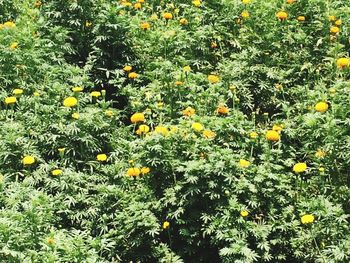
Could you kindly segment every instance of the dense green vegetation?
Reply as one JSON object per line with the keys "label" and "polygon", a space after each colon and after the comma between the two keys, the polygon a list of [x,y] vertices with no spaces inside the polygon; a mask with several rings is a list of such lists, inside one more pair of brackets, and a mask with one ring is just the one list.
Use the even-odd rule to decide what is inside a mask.
{"label": "dense green vegetation", "polygon": [[350,0],[219,0],[132,1],[88,0],[0,1],[0,262],[139,262],[190,263],[207,262],[248,263],[252,262],[329,263],[348,263],[350,259],[350,8]]}

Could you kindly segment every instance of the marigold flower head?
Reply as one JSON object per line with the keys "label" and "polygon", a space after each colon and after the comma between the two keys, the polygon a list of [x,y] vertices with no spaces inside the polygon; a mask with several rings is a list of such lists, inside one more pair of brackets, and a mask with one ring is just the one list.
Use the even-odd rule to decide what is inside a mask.
{"label": "marigold flower head", "polygon": [[249,135],[250,138],[252,139],[256,139],[258,137],[258,133],[256,132],[251,132]]}
{"label": "marigold flower head", "polygon": [[286,0],[287,4],[291,4],[295,2],[295,0],[287,0],[287,2]]}
{"label": "marigold flower head", "polygon": [[141,22],[140,24],[140,28],[144,30],[147,30],[151,28],[151,25],[149,23],[145,22]]}
{"label": "marigold flower head", "polygon": [[318,112],[323,113],[327,111],[329,107],[329,104],[326,102],[318,102],[315,106],[315,110]]}
{"label": "marigold flower head", "polygon": [[181,18],[180,21],[179,21],[181,25],[188,25],[188,20],[185,18]]}
{"label": "marigold flower head", "polygon": [[167,12],[166,11],[163,15],[163,18],[167,20],[169,20],[173,18],[173,15],[171,13]]}
{"label": "marigold flower head", "polygon": [[29,156],[24,156],[22,160],[23,165],[30,165],[35,163],[35,157],[28,155]]}
{"label": "marigold flower head", "polygon": [[284,11],[279,11],[278,13],[277,11],[276,17],[281,20],[283,20],[287,19],[288,15],[288,13]]}
{"label": "marigold flower head", "polygon": [[19,95],[23,94],[23,89],[17,88],[13,90],[13,94],[15,95]]}
{"label": "marigold flower head", "polygon": [[40,95],[40,93],[36,91],[32,94],[36,97],[39,97]]}
{"label": "marigold flower head", "polygon": [[128,78],[132,79],[136,79],[138,76],[139,75],[135,72],[131,72],[128,74]]}
{"label": "marigold flower head", "polygon": [[304,214],[301,218],[301,223],[304,224],[308,224],[313,223],[315,219],[314,215],[310,214],[306,214],[305,216]]}
{"label": "marigold flower head", "polygon": [[3,24],[4,28],[11,28],[16,27],[15,23],[11,21],[8,21]]}
{"label": "marigold flower head", "polygon": [[239,166],[242,168],[246,168],[250,166],[250,162],[246,160],[242,159],[240,159],[239,162]]}
{"label": "marigold flower head", "polygon": [[241,17],[244,19],[246,19],[250,17],[250,13],[248,11],[244,11],[241,13]]}
{"label": "marigold flower head", "polygon": [[154,133],[164,135],[162,136],[167,136],[169,132],[168,128],[163,126],[158,126],[156,127],[155,128]]}
{"label": "marigold flower head", "polygon": [[140,171],[142,172],[140,173],[144,175],[150,173],[150,168],[148,167],[142,167]]}
{"label": "marigold flower head", "polygon": [[339,20],[335,21],[335,25],[340,26],[342,24],[342,20],[341,19],[337,19]]}
{"label": "marigold flower head", "polygon": [[208,139],[211,139],[215,137],[216,135],[216,133],[210,130],[204,130],[203,132],[203,136]]}
{"label": "marigold flower head", "polygon": [[80,118],[80,114],[76,112],[75,112],[74,113],[73,112],[71,116],[73,119],[77,119],[76,120]]}
{"label": "marigold flower head", "polygon": [[283,129],[283,125],[279,125],[275,124],[274,126],[273,124],[272,130],[274,131],[281,132]]}
{"label": "marigold flower head", "polygon": [[208,77],[208,81],[212,84],[218,83],[220,80],[219,76],[215,75],[209,75]]}
{"label": "marigold flower head", "polygon": [[91,97],[95,97],[96,98],[101,96],[102,95],[100,91],[92,91],[90,94]]}
{"label": "marigold flower head", "polygon": [[133,168],[129,168],[127,171],[127,176],[134,177],[136,177],[140,175],[141,171],[140,169],[136,167],[131,167]]}
{"label": "marigold flower head", "polygon": [[127,72],[130,72],[132,70],[132,66],[128,65],[124,66],[123,70]]}
{"label": "marigold flower head", "polygon": [[240,215],[243,217],[247,217],[249,214],[249,212],[245,210],[244,210],[240,212]]}
{"label": "marigold flower head", "polygon": [[189,66],[184,66],[183,69],[185,72],[190,72],[191,71],[191,67]]}
{"label": "marigold flower head", "polygon": [[150,127],[147,125],[143,125],[145,124],[141,125],[140,125],[138,129],[136,130],[136,134],[140,135],[144,135],[148,133],[150,131]]}
{"label": "marigold flower head", "polygon": [[11,49],[16,49],[19,45],[19,43],[17,42],[13,42],[10,46]]}
{"label": "marigold flower head", "polygon": [[163,223],[163,229],[169,229],[170,225],[171,224],[167,221],[166,221],[164,222]]}
{"label": "marigold flower head", "polygon": [[105,162],[107,159],[107,155],[105,154],[98,154],[96,157],[97,160],[101,162]]}
{"label": "marigold flower head", "polygon": [[182,111],[183,115],[189,117],[195,114],[195,109],[191,107],[187,107],[186,109]]}
{"label": "marigold flower head", "polygon": [[61,175],[63,171],[60,169],[55,169],[51,171],[51,173],[53,176],[57,176]]}
{"label": "marigold flower head", "polygon": [[182,86],[184,83],[181,81],[176,81],[175,84],[177,86]]}
{"label": "marigold flower head", "polygon": [[194,122],[192,125],[192,129],[198,132],[202,131],[204,128],[202,124],[198,122]]}
{"label": "marigold flower head", "polygon": [[106,116],[111,117],[112,117],[114,113],[113,110],[106,110],[105,113]]}
{"label": "marigold flower head", "polygon": [[316,157],[319,158],[324,158],[326,156],[326,152],[324,150],[320,149],[318,149],[315,154]]}
{"label": "marigold flower head", "polygon": [[73,107],[77,105],[78,101],[75,97],[68,97],[63,101],[63,105],[66,107]]}
{"label": "marigold flower head", "polygon": [[138,10],[142,8],[142,4],[140,3],[135,3],[134,6],[134,8]]}
{"label": "marigold flower head", "polygon": [[332,22],[336,20],[336,16],[332,15],[329,15],[331,16],[328,16],[328,20]]}
{"label": "marigold flower head", "polygon": [[81,92],[83,91],[83,87],[77,86],[75,87],[73,87],[72,90],[74,92],[78,92],[76,93]]}
{"label": "marigold flower head", "polygon": [[300,173],[305,172],[307,168],[307,164],[305,163],[296,163],[293,167],[293,171],[296,173]]}
{"label": "marigold flower head", "polygon": [[145,121],[145,117],[143,113],[134,113],[131,117],[130,119],[132,123],[144,122]]}
{"label": "marigold flower head", "polygon": [[13,96],[9,97],[6,97],[4,101],[6,103],[4,104],[10,105],[11,104],[15,104],[17,101],[16,97],[11,97]]}
{"label": "marigold flower head", "polygon": [[56,241],[55,240],[53,237],[49,237],[48,239],[47,237],[47,243],[50,245],[54,245]]}
{"label": "marigold flower head", "polygon": [[220,114],[225,115],[229,113],[229,108],[225,106],[221,105],[219,105],[217,109],[217,113]]}
{"label": "marigold flower head", "polygon": [[193,3],[193,5],[197,7],[201,6],[201,1],[199,0],[195,0],[191,2]]}
{"label": "marigold flower head", "polygon": [[248,4],[252,1],[250,0],[242,0],[242,3],[244,4]]}
{"label": "marigold flower head", "polygon": [[342,69],[346,67],[350,67],[350,59],[345,57],[343,57],[338,59],[337,59],[336,63],[338,67]]}
{"label": "marigold flower head", "polygon": [[297,19],[299,22],[302,22],[306,20],[305,16],[298,16]]}
{"label": "marigold flower head", "polygon": [[280,140],[280,136],[278,132],[273,130],[270,130],[266,132],[266,139],[269,141],[278,141]]}
{"label": "marigold flower head", "polygon": [[340,28],[336,26],[332,26],[330,29],[330,32],[334,34],[336,34],[340,32]]}
{"label": "marigold flower head", "polygon": [[219,47],[218,46],[217,42],[213,41],[212,43],[211,41],[211,48],[215,49],[215,48]]}

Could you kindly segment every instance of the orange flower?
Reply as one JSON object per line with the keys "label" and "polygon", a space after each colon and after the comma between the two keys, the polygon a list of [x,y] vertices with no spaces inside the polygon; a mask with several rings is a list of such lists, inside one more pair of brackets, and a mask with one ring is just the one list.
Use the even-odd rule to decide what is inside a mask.
{"label": "orange flower", "polygon": [[288,13],[284,11],[279,11],[276,15],[277,18],[281,20],[283,20],[287,19],[288,15]]}
{"label": "orange flower", "polygon": [[144,30],[147,30],[151,28],[151,25],[150,24],[146,22],[142,22],[141,24],[140,22],[140,28]]}
{"label": "orange flower", "polygon": [[191,116],[195,114],[195,109],[191,107],[187,107],[186,109],[182,111],[184,116],[190,117]]}
{"label": "orange flower", "polygon": [[218,105],[217,112],[218,114],[222,114],[225,115],[229,113],[229,108],[225,107],[227,106],[220,105],[219,107]]}

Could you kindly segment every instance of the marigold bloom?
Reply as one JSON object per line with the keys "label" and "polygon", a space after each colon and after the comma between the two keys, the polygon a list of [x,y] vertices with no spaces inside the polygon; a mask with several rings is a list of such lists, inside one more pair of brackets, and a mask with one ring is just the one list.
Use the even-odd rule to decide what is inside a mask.
{"label": "marigold bloom", "polygon": [[297,19],[299,22],[302,22],[306,20],[305,16],[298,16]]}
{"label": "marigold bloom", "polygon": [[53,176],[57,176],[61,175],[63,171],[60,169],[55,169],[51,171],[51,173]]}
{"label": "marigold bloom", "polygon": [[140,125],[138,129],[136,130],[136,134],[141,135],[147,134],[150,130],[150,127],[147,125]]}
{"label": "marigold bloom", "polygon": [[15,89],[11,92],[15,95],[19,95],[23,94],[23,89]]}
{"label": "marigold bloom", "polygon": [[71,113],[73,114],[71,115],[73,119],[77,119],[76,120],[80,118],[80,114],[76,112],[73,112],[75,113]]}
{"label": "marigold bloom", "polygon": [[184,83],[181,81],[176,81],[175,84],[177,86],[182,86]]}
{"label": "marigold bloom", "polygon": [[15,42],[11,44],[10,47],[12,49],[16,49],[18,47],[19,43],[17,42]]}
{"label": "marigold bloom", "polygon": [[315,106],[315,110],[318,112],[323,113],[327,111],[329,107],[328,103],[326,102],[318,102]]}
{"label": "marigold bloom", "polygon": [[342,24],[342,20],[340,19],[336,21],[335,20],[335,25],[340,26]]}
{"label": "marigold bloom", "polygon": [[204,130],[203,132],[203,136],[208,139],[211,139],[215,137],[216,135],[216,133],[212,131],[208,130]]}
{"label": "marigold bloom", "polygon": [[293,171],[296,173],[300,173],[305,172],[307,168],[307,164],[305,163],[296,163],[293,167]]}
{"label": "marigold bloom", "polygon": [[148,167],[142,167],[141,170],[141,174],[145,175],[146,174],[150,173],[150,168]]}
{"label": "marigold bloom", "polygon": [[124,66],[123,70],[127,72],[130,72],[132,70],[132,66],[128,65]]}
{"label": "marigold bloom", "polygon": [[270,141],[278,141],[280,140],[280,136],[278,132],[273,130],[270,130],[266,132],[266,139]]}
{"label": "marigold bloom", "polygon": [[219,47],[218,46],[217,42],[211,42],[211,48],[215,49],[215,48]]}
{"label": "marigold bloom", "polygon": [[11,28],[16,27],[15,23],[11,21],[8,21],[6,22],[2,25],[6,28]]}
{"label": "marigold bloom", "polygon": [[276,17],[281,20],[283,20],[287,19],[288,15],[288,13],[284,11],[279,11],[278,13],[277,11]]}
{"label": "marigold bloom", "polygon": [[182,111],[183,115],[189,117],[195,114],[195,109],[191,107],[187,107],[186,109]]}
{"label": "marigold bloom", "polygon": [[103,162],[107,160],[107,155],[105,154],[98,154],[96,157],[97,160],[101,162]]}
{"label": "marigold bloom", "polygon": [[105,113],[106,116],[111,117],[113,116],[114,112],[111,110],[106,110]]}
{"label": "marigold bloom", "polygon": [[193,5],[197,7],[201,6],[201,1],[199,0],[195,0],[191,2],[193,3]]}
{"label": "marigold bloom", "polygon": [[68,97],[63,101],[63,105],[66,107],[73,107],[77,105],[78,101],[75,97]]}
{"label": "marigold bloom", "polygon": [[336,20],[336,16],[332,15],[331,14],[328,18],[328,20],[332,22]]}
{"label": "marigold bloom", "polygon": [[286,0],[287,4],[291,4],[295,2],[295,0],[287,0],[287,2]]}
{"label": "marigold bloom", "polygon": [[135,3],[134,6],[134,8],[138,10],[142,8],[142,4],[140,3]]}
{"label": "marigold bloom", "polygon": [[185,18],[181,18],[180,21],[179,21],[181,25],[188,25],[188,20]]}
{"label": "marigold bloom", "polygon": [[169,20],[173,18],[173,15],[171,13],[167,12],[166,11],[163,15],[163,18],[167,20]]}
{"label": "marigold bloom", "polygon": [[219,107],[218,105],[217,112],[219,114],[225,115],[229,113],[229,108],[225,107],[227,106],[220,105]]}
{"label": "marigold bloom", "polygon": [[334,34],[336,34],[340,32],[340,28],[336,26],[332,26],[330,29],[330,32]]}
{"label": "marigold bloom", "polygon": [[11,97],[6,97],[4,101],[5,103],[5,104],[9,105],[10,104],[15,104],[17,102],[17,98],[15,97],[9,96]]}
{"label": "marigold bloom", "polygon": [[130,119],[132,123],[143,122],[145,121],[145,117],[143,113],[134,113],[131,117]]}
{"label": "marigold bloom", "polygon": [[89,21],[86,21],[85,24],[86,27],[91,27],[93,23]]}
{"label": "marigold bloom", "polygon": [[258,133],[256,132],[251,132],[249,135],[251,139],[256,139],[258,137]]}
{"label": "marigold bloom", "polygon": [[186,72],[190,72],[191,71],[191,67],[189,66],[185,66],[184,68],[183,66],[183,70]]}
{"label": "marigold bloom", "polygon": [[141,22],[140,24],[140,28],[144,30],[147,30],[151,28],[151,25],[149,23],[145,22]]}
{"label": "marigold bloom", "polygon": [[319,158],[324,158],[326,156],[326,152],[321,149],[318,149],[315,154],[316,157]]}
{"label": "marigold bloom", "polygon": [[164,222],[163,223],[163,229],[169,229],[170,225],[171,224],[167,221],[166,221]]}
{"label": "marigold bloom", "polygon": [[77,86],[75,87],[73,87],[72,90],[74,92],[79,92],[83,91],[83,87]]}
{"label": "marigold bloom", "polygon": [[283,125],[279,125],[275,124],[274,126],[273,124],[272,130],[274,131],[281,132],[283,129]]}
{"label": "marigold bloom", "polygon": [[246,168],[250,166],[250,162],[246,160],[242,159],[240,159],[239,162],[239,166],[242,168]]}
{"label": "marigold bloom", "polygon": [[220,80],[220,78],[216,75],[209,75],[208,77],[208,81],[212,84],[218,83]]}
{"label": "marigold bloom", "polygon": [[241,17],[244,19],[246,19],[250,17],[250,15],[248,11],[244,11],[241,13]]}
{"label": "marigold bloom", "polygon": [[248,4],[252,1],[250,0],[242,0],[242,3],[244,4]]}
{"label": "marigold bloom", "polygon": [[141,172],[139,168],[135,167],[131,168],[130,167],[127,171],[127,176],[134,177],[135,177],[139,176]]}
{"label": "marigold bloom", "polygon": [[22,161],[23,165],[30,165],[35,163],[35,157],[28,155],[30,156],[27,156],[23,157]]}
{"label": "marigold bloom", "polygon": [[196,122],[192,124],[192,129],[198,132],[202,131],[204,128],[202,124],[198,122]]}
{"label": "marigold bloom", "polygon": [[131,72],[128,74],[128,78],[132,79],[136,79],[138,76],[139,75],[135,72]]}
{"label": "marigold bloom", "polygon": [[315,219],[314,215],[310,214],[306,214],[305,216],[304,214],[301,218],[301,223],[304,224],[308,224],[313,223]]}
{"label": "marigold bloom", "polygon": [[337,66],[340,68],[350,67],[350,59],[348,58],[342,57],[344,58],[339,58],[336,62]]}
{"label": "marigold bloom", "polygon": [[156,134],[160,134],[164,136],[167,136],[169,132],[168,128],[163,126],[157,126],[154,131]]}
{"label": "marigold bloom", "polygon": [[101,92],[99,91],[92,91],[90,94],[91,97],[95,97],[96,98],[101,96]]}
{"label": "marigold bloom", "polygon": [[240,212],[240,215],[243,217],[247,217],[249,214],[249,212],[245,210],[244,210]]}

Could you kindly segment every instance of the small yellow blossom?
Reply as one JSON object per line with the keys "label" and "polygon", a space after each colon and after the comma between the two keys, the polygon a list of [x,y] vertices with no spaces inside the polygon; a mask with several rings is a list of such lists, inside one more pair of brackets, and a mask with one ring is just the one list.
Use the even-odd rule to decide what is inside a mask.
{"label": "small yellow blossom", "polygon": [[307,164],[305,163],[296,163],[293,167],[293,171],[296,173],[300,173],[305,172],[307,168]]}
{"label": "small yellow blossom", "polygon": [[270,141],[278,141],[280,140],[280,136],[278,132],[273,130],[270,130],[266,132],[266,139]]}
{"label": "small yellow blossom", "polygon": [[63,171],[60,169],[55,169],[51,171],[51,173],[53,176],[57,176],[61,175]]}
{"label": "small yellow blossom", "polygon": [[195,114],[195,109],[191,107],[188,107],[182,111],[183,115],[189,117]]}
{"label": "small yellow blossom", "polygon": [[23,165],[30,165],[35,163],[35,157],[28,155],[30,156],[27,156],[23,157],[22,161]]}
{"label": "small yellow blossom", "polygon": [[239,166],[242,168],[246,168],[250,166],[250,162],[246,160],[242,159],[240,159],[239,162]]}
{"label": "small yellow blossom", "polygon": [[240,215],[243,217],[247,217],[249,214],[249,212],[245,210],[244,210],[240,212]]}
{"label": "small yellow blossom", "polygon": [[143,125],[145,124],[141,125],[140,125],[138,129],[136,130],[136,134],[140,135],[144,135],[148,133],[150,131],[150,127],[147,125]]}
{"label": "small yellow blossom", "polygon": [[107,159],[107,155],[105,154],[98,154],[96,157],[97,160],[101,162],[105,162]]}
{"label": "small yellow blossom", "polygon": [[279,11],[278,13],[277,11],[276,17],[281,20],[283,20],[287,19],[288,15],[288,13],[284,11]]}
{"label": "small yellow blossom", "polygon": [[158,126],[156,127],[155,128],[154,133],[164,135],[162,136],[167,136],[169,132],[168,128],[163,126]]}
{"label": "small yellow blossom", "polygon": [[130,72],[132,70],[132,66],[128,65],[124,66],[123,70],[127,72]]}
{"label": "small yellow blossom", "polygon": [[171,13],[167,12],[166,11],[163,15],[163,18],[167,20],[169,20],[173,18],[173,15]]}
{"label": "small yellow blossom", "polygon": [[329,107],[329,104],[325,102],[318,102],[315,106],[315,110],[318,112],[323,113],[327,111]]}
{"label": "small yellow blossom", "polygon": [[143,113],[134,113],[131,117],[130,119],[132,123],[143,122],[145,121],[145,117]]}
{"label": "small yellow blossom", "polygon": [[204,130],[203,132],[203,136],[208,139],[211,139],[215,137],[216,135],[216,133],[212,131],[208,130]]}
{"label": "small yellow blossom", "polygon": [[83,87],[77,86],[75,87],[73,87],[72,90],[74,92],[78,92],[76,93],[81,92],[83,91]]}
{"label": "small yellow blossom", "polygon": [[77,105],[78,101],[75,97],[68,97],[63,101],[63,105],[66,107],[73,107]]}
{"label": "small yellow blossom", "polygon": [[146,174],[150,173],[150,168],[148,167],[142,167],[141,170],[141,174],[145,175]]}
{"label": "small yellow blossom", "polygon": [[248,11],[244,11],[241,13],[241,17],[244,19],[246,19],[250,17],[250,15]]}
{"label": "small yellow blossom", "polygon": [[198,132],[202,131],[204,128],[202,124],[198,122],[196,122],[192,124],[192,129]]}
{"label": "small yellow blossom", "polygon": [[73,119],[79,119],[80,118],[80,114],[76,112],[73,112],[75,113],[71,113],[73,114],[71,115]]}
{"label": "small yellow blossom", "polygon": [[313,223],[315,219],[314,215],[310,214],[305,214],[307,215],[303,215],[301,218],[301,222],[302,224],[306,224]]}
{"label": "small yellow blossom", "polygon": [[140,175],[141,171],[139,168],[135,167],[131,168],[130,167],[127,171],[127,176],[134,177],[136,177]]}
{"label": "small yellow blossom", "polygon": [[166,221],[164,222],[163,223],[163,229],[169,229],[170,225],[171,224],[167,221]]}
{"label": "small yellow blossom", "polygon": [[258,137],[258,133],[256,132],[251,132],[249,135],[250,138],[252,139],[256,139]]}
{"label": "small yellow blossom", "polygon": [[208,77],[208,81],[212,84],[218,83],[220,80],[219,76],[215,75],[209,75]]}
{"label": "small yellow blossom", "polygon": [[95,97],[96,98],[101,96],[102,95],[100,91],[92,91],[90,94],[91,97]]}
{"label": "small yellow blossom", "polygon": [[188,25],[188,20],[185,18],[181,18],[180,21],[179,21],[181,25]]}
{"label": "small yellow blossom", "polygon": [[342,57],[344,58],[339,58],[336,62],[337,66],[340,68],[350,67],[350,59],[348,58]]}
{"label": "small yellow blossom", "polygon": [[128,78],[132,79],[136,79],[138,76],[139,75],[135,72],[131,72],[128,74]]}

